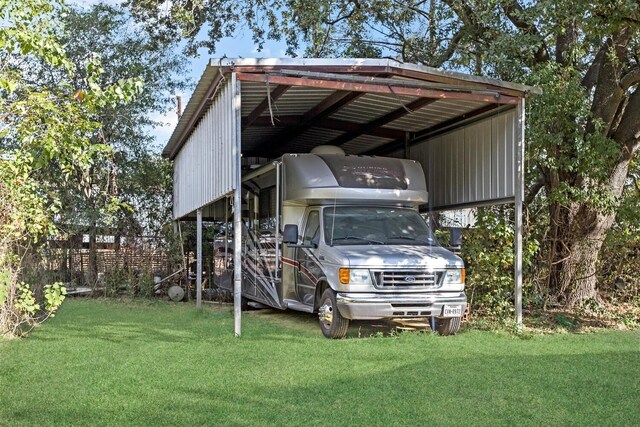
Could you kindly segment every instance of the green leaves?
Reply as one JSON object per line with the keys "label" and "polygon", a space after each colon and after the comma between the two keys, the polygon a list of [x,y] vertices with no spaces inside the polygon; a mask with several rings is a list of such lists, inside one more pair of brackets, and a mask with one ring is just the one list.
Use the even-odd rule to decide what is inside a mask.
{"label": "green leaves", "polygon": [[11,276],[8,270],[0,271],[0,306],[3,306],[6,302],[9,294],[11,283]]}
{"label": "green leaves", "polygon": [[16,81],[9,78],[0,78],[0,89],[5,91],[11,94],[14,92],[17,86],[17,82]]}
{"label": "green leaves", "polygon": [[45,308],[48,312],[53,313],[59,308],[66,297],[67,293],[66,288],[59,282],[52,284],[44,286],[44,300]]}
{"label": "green leaves", "polygon": [[[0,35],[0,132],[0,267],[7,273],[0,276],[0,333],[18,333],[23,325],[34,325],[53,313],[63,301],[66,290],[58,283],[45,286],[43,292],[45,315],[41,316],[42,304],[37,301],[29,285],[19,280],[22,249],[57,233],[55,219],[59,217],[65,190],[72,185],[79,186],[90,194],[107,194],[107,211],[115,209],[110,189],[91,181],[92,169],[103,163],[108,163],[113,151],[102,130],[102,118],[106,111],[136,100],[143,90],[142,80],[136,76],[126,76],[107,83],[101,78],[105,71],[98,52],[90,52],[77,65],[70,60],[60,40],[62,25],[60,18],[65,6],[55,0],[0,0],[0,9],[4,13]],[[54,80],[50,85],[43,75]]]}
{"label": "green leaves", "polygon": [[35,298],[33,294],[28,285],[24,283],[21,283],[16,286],[16,298],[14,302],[14,307],[21,315],[26,316],[35,316],[38,310],[40,310],[40,304],[37,303]]}
{"label": "green leaves", "polygon": [[[490,316],[505,317],[510,316],[513,311],[514,269],[513,263],[514,257],[514,231],[512,222],[513,210],[509,208],[485,208],[477,210],[475,227],[464,232],[464,242],[462,246],[462,254],[467,270],[467,294],[473,310]],[[524,243],[523,259],[525,268],[529,271],[533,266],[533,260],[539,249],[539,244],[533,236],[527,236]]]}

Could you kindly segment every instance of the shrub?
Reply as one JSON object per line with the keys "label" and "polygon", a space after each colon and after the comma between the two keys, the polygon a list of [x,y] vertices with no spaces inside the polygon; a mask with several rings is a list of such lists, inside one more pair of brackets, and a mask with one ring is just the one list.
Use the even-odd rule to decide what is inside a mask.
{"label": "shrub", "polygon": [[[467,273],[467,293],[472,311],[480,312],[491,316],[504,317],[510,316],[514,311],[514,244],[513,209],[500,207],[481,209],[477,210],[477,221],[474,227],[465,231],[461,255],[465,261]],[[532,265],[531,260],[538,249],[538,243],[533,238],[524,236],[523,260],[524,266],[528,271]],[[532,287],[527,283],[523,284],[524,288],[523,292],[531,292]]]}

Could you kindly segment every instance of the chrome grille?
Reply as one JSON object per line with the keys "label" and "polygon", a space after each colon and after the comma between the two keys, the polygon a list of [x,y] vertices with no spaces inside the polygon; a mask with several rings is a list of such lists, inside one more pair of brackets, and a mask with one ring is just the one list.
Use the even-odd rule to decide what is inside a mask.
{"label": "chrome grille", "polygon": [[381,271],[375,271],[374,275],[376,286],[380,288],[405,288],[428,287],[437,287],[440,285],[444,275],[444,271],[420,270],[386,270]]}

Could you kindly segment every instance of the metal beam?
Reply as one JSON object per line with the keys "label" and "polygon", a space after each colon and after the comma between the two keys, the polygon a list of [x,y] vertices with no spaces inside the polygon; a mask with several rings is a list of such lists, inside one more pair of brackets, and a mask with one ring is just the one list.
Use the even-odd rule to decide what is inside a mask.
{"label": "metal beam", "polygon": [[237,73],[232,73],[231,82],[233,93],[233,103],[232,126],[234,130],[234,161],[232,167],[234,168],[233,215],[234,259],[234,272],[233,277],[234,283],[233,290],[234,312],[234,333],[237,338],[241,335],[241,309],[242,287],[242,220],[241,191],[242,191],[241,182],[241,82],[237,80]]}
{"label": "metal beam", "polygon": [[242,119],[242,130],[246,129],[246,127],[251,126],[261,115],[269,107],[270,103],[276,102],[291,86],[285,85],[279,85],[269,93],[268,93],[266,98],[257,106],[254,109],[247,117]]}
{"label": "metal beam", "polygon": [[475,86],[456,84],[457,83],[450,84],[420,79],[402,80],[374,75],[370,76],[353,75],[353,73],[346,74],[342,73],[330,73],[318,71],[299,70],[289,69],[281,69],[276,72],[267,74],[285,75],[288,76],[320,79],[324,80],[343,81],[347,81],[361,83],[374,83],[382,85],[401,86],[432,89],[438,89],[449,90],[459,92],[476,92],[480,91],[486,93],[503,93],[501,90],[484,86]]}
{"label": "metal beam", "polygon": [[395,75],[423,81],[432,81],[438,83],[460,86],[479,90],[485,89],[488,90],[498,91],[503,94],[514,96],[522,96],[524,91],[495,85],[491,79],[479,77],[480,76],[467,76],[475,79],[472,81],[458,77],[443,75],[431,74],[425,75],[425,73],[420,71],[410,70],[399,67],[390,67],[389,72]]}
{"label": "metal beam", "polygon": [[[274,154],[285,153],[289,142],[316,124],[319,120],[323,119],[364,94],[363,93],[338,90],[330,95],[314,107],[309,110],[300,117],[297,125],[290,126],[284,129],[274,136],[261,143],[253,150],[255,155],[264,155],[268,157]],[[241,73],[237,73],[239,78]],[[271,81],[271,75],[268,81]]]}
{"label": "metal beam", "polygon": [[415,87],[409,84],[403,84],[403,80],[399,80],[394,84],[381,84],[373,82],[363,82],[328,80],[300,77],[293,77],[278,75],[274,75],[243,73],[237,73],[239,81],[266,82],[267,80],[271,83],[296,86],[300,86],[356,92],[362,92],[412,96],[424,98],[455,99],[489,103],[510,104],[514,105],[518,104],[520,97],[503,95],[497,92],[478,90],[460,91],[445,89]]}
{"label": "metal beam", "polygon": [[[343,120],[330,118],[325,118],[314,123],[314,127],[340,131],[347,132],[359,132],[366,124]],[[402,138],[406,131],[389,128],[379,127],[380,128],[364,129],[362,133],[369,135],[392,139]],[[299,123],[301,119],[300,116],[290,115],[285,116],[279,116],[274,118],[275,127],[282,127],[293,126]],[[259,117],[253,124],[254,127],[274,127],[271,121],[270,117]]]}
{"label": "metal beam", "polygon": [[515,154],[516,160],[515,193],[515,239],[514,246],[515,250],[514,257],[514,272],[515,294],[516,323],[518,333],[522,332],[522,324],[523,320],[522,311],[523,262],[523,238],[522,233],[523,221],[524,181],[524,161],[525,139],[525,99],[523,98],[517,108],[517,118],[518,128],[516,136],[516,147]]}
{"label": "metal beam", "polygon": [[197,262],[196,285],[196,308],[201,310],[202,306],[202,241],[202,209],[197,209],[196,233],[197,237],[197,247],[196,254]]}
{"label": "metal beam", "polygon": [[283,73],[288,70],[295,71],[301,69],[316,72],[369,75],[374,75],[382,73],[409,77],[420,81],[469,86],[474,84],[476,88],[495,90],[503,92],[507,91],[516,96],[532,94],[542,94],[540,88],[455,72],[441,70],[429,67],[403,63],[387,59],[382,60],[360,59],[351,60],[337,59],[304,59],[300,61],[286,59],[250,63],[252,59],[227,59],[227,64],[211,63],[239,72],[278,72]]}
{"label": "metal beam", "polygon": [[[330,145],[340,146],[364,134],[368,134],[372,131],[418,110],[426,105],[434,103],[438,99],[423,98],[419,98],[380,117],[362,125],[357,129],[340,136],[328,143]],[[400,135],[398,139],[405,138],[405,135]],[[405,134],[401,130],[400,134]]]}

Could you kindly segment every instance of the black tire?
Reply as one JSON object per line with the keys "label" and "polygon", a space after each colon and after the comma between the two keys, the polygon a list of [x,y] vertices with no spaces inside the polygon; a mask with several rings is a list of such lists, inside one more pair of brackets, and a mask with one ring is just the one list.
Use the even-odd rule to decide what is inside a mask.
{"label": "black tire", "polygon": [[345,338],[349,325],[349,319],[344,318],[340,313],[337,306],[335,292],[328,287],[321,296],[318,311],[320,327],[324,336],[333,339]]}
{"label": "black tire", "polygon": [[437,318],[436,321],[437,332],[442,336],[455,335],[459,331],[461,323],[461,317],[452,317],[450,318]]}

